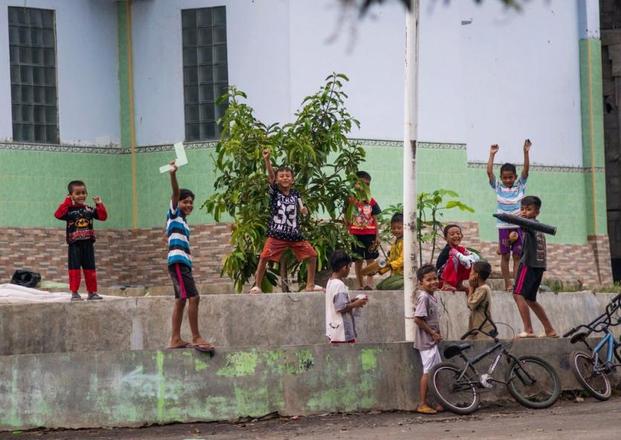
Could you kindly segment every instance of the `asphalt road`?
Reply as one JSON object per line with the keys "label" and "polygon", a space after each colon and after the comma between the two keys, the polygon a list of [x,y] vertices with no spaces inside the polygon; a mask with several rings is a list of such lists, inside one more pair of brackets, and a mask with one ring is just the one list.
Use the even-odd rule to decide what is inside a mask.
{"label": "asphalt road", "polygon": [[601,402],[588,398],[583,401],[564,400],[547,410],[529,410],[512,403],[500,406],[484,407],[471,416],[456,416],[449,413],[427,416],[404,412],[347,414],[292,418],[275,418],[270,420],[239,423],[207,423],[181,424],[131,429],[56,431],[33,431],[17,433],[0,433],[0,439],[43,439],[58,440],[62,439],[81,440],[107,439],[124,440],[183,440],[188,439],[221,440],[244,439],[304,440],[312,439],[367,440],[375,439],[388,440],[481,439],[556,440],[607,440],[618,439],[621,431],[621,397],[616,397],[606,402]]}

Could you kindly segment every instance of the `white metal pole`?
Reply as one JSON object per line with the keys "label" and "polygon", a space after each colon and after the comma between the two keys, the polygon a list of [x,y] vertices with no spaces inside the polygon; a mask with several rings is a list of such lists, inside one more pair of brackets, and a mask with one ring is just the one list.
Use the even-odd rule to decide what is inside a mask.
{"label": "white metal pole", "polygon": [[403,239],[404,251],[404,300],[405,322],[405,341],[413,341],[415,333],[414,312],[414,291],[416,284],[415,278],[417,245],[416,240],[416,178],[415,174],[416,166],[417,113],[418,69],[418,32],[419,0],[412,0],[410,10],[406,12],[405,76],[404,93],[404,131],[403,154],[403,179],[404,235]]}

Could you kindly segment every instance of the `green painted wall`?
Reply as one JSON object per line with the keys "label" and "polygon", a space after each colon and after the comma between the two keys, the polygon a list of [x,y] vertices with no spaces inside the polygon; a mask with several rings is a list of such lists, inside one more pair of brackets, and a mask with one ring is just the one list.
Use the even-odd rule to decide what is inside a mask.
{"label": "green painted wall", "polygon": [[128,12],[129,8],[126,0],[117,2],[118,22],[117,34],[118,40],[118,57],[119,67],[118,71],[119,83],[120,111],[121,131],[121,145],[128,148],[131,144],[131,119],[132,115],[130,109],[129,78],[131,74],[129,52],[131,41],[131,36],[129,34],[130,25],[128,22],[130,19]]}
{"label": "green painted wall", "polygon": [[67,183],[72,180],[85,180],[90,199],[93,195],[100,195],[109,210],[109,219],[104,223],[97,224],[95,228],[126,228],[130,221],[130,199],[131,193],[128,188],[129,164],[129,156],[113,154],[71,153],[8,150],[0,148],[0,204],[3,208],[0,212],[0,225],[10,227],[64,227],[63,223],[54,218],[53,213],[67,195]]}
{"label": "green painted wall", "polygon": [[[130,154],[23,151],[0,149],[0,203],[19,209],[3,209],[0,215],[0,225],[16,227],[63,227],[53,216],[53,212],[65,195],[67,181],[74,179],[84,179],[91,195],[100,194],[109,208],[110,219],[96,228],[131,228],[131,189]],[[466,149],[458,145],[451,148],[434,144],[420,144],[417,161],[418,191],[432,191],[441,187],[457,191],[464,202],[476,209],[474,214],[450,212],[445,219],[477,221],[480,225],[481,240],[496,241],[495,221],[491,216],[495,208],[495,195],[488,185],[485,170],[482,165],[467,163]],[[530,175],[528,193],[539,195],[543,200],[541,221],[559,226],[559,233],[550,242],[573,244],[585,244],[588,218],[591,211],[591,204],[585,184],[592,177],[581,169],[533,167]],[[159,166],[169,162],[175,154],[171,150],[137,154],[138,227],[157,227],[163,225],[170,192],[169,175],[159,173]],[[402,150],[397,142],[367,146],[367,160],[363,167],[373,175],[372,191],[381,206],[387,207],[402,201]],[[189,148],[187,152],[189,164],[178,171],[179,184],[196,192],[199,207],[212,191],[215,174],[213,169],[212,148]],[[213,219],[198,208],[190,219],[190,224],[212,223]],[[596,173],[597,185],[602,184],[603,173]],[[606,201],[598,197],[595,202],[600,205]]]}
{"label": "green painted wall", "polygon": [[[453,190],[460,194],[461,200],[474,208],[476,212],[472,214],[454,210],[448,212],[446,219],[474,221],[478,222],[480,227],[480,239],[487,241],[497,241],[496,220],[490,216],[495,210],[495,194],[489,186],[484,165],[468,164],[466,150],[462,148],[437,148],[429,144],[420,144],[417,154],[417,192],[428,192],[441,188]],[[541,221],[558,226],[558,233],[556,237],[549,237],[549,242],[571,244],[586,244],[586,214],[589,209],[586,203],[584,183],[585,175],[580,169],[564,169],[549,167],[531,167],[527,193],[540,196],[543,202]],[[394,147],[373,147],[367,151],[367,168],[373,176],[372,190],[381,207],[396,203],[402,199],[402,182],[401,149]],[[567,188],[571,188],[569,196]]]}
{"label": "green painted wall", "polygon": [[585,39],[580,41],[581,114],[582,127],[583,161],[584,167],[590,169],[585,175],[585,185],[586,197],[589,202],[588,208],[590,212],[587,218],[587,234],[592,235],[607,235],[607,217],[605,176],[604,171],[605,161],[603,115],[602,67],[601,54],[601,43],[599,39]]}

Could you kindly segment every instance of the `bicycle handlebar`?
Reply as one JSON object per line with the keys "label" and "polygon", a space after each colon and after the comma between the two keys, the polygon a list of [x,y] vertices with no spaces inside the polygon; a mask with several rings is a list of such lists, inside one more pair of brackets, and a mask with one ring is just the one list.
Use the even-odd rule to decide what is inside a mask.
{"label": "bicycle handlebar", "polygon": [[572,335],[573,334],[582,326],[578,326],[571,329],[561,336],[564,338],[565,338]]}
{"label": "bicycle handlebar", "polygon": [[[474,334],[481,333],[497,341],[498,331],[496,324],[490,319],[487,309],[484,312],[486,319],[482,322],[478,328],[469,330],[460,337],[460,340],[464,340],[469,336]],[[482,330],[483,326],[488,322],[490,322],[493,328],[489,333]]]}
{"label": "bicycle handlebar", "polygon": [[612,315],[621,308],[621,294],[617,294],[606,306],[605,312],[603,313],[588,324],[583,324],[573,328],[566,332],[563,337],[569,336],[575,333],[579,330],[583,328],[588,331],[588,334],[593,333],[600,333],[606,331],[611,326],[616,326],[621,324],[621,317],[619,317],[613,324]]}

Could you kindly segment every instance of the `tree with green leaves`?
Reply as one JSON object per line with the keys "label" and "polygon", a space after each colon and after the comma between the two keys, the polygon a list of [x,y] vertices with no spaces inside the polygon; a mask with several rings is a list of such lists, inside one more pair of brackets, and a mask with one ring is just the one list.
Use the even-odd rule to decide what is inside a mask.
{"label": "tree with green leaves", "polygon": [[[310,214],[299,218],[305,238],[310,241],[318,253],[317,264],[318,270],[327,267],[328,258],[334,249],[350,249],[353,241],[344,224],[347,199],[352,195],[364,197],[358,193],[365,189],[355,185],[358,166],[364,160],[365,152],[361,146],[348,138],[349,132],[360,124],[345,108],[347,96],[343,88],[348,79],[345,75],[334,73],[326,78],[325,83],[316,93],[305,98],[293,122],[282,125],[278,123],[267,124],[257,119],[252,108],[246,103],[247,95],[232,86],[221,99],[229,104],[221,121],[222,131],[215,152],[215,166],[217,174],[213,193],[202,207],[219,222],[227,215],[233,220],[231,242],[233,250],[225,259],[221,274],[232,279],[239,293],[256,272],[261,250],[265,241],[270,210],[262,151],[267,148],[271,151],[271,159],[275,165],[287,164],[294,172],[294,184]],[[285,254],[280,264],[287,269],[280,276],[293,276],[301,286],[306,279],[306,268],[295,262],[292,255]],[[276,267],[269,267],[260,289],[269,292],[277,282],[280,273]]]}

